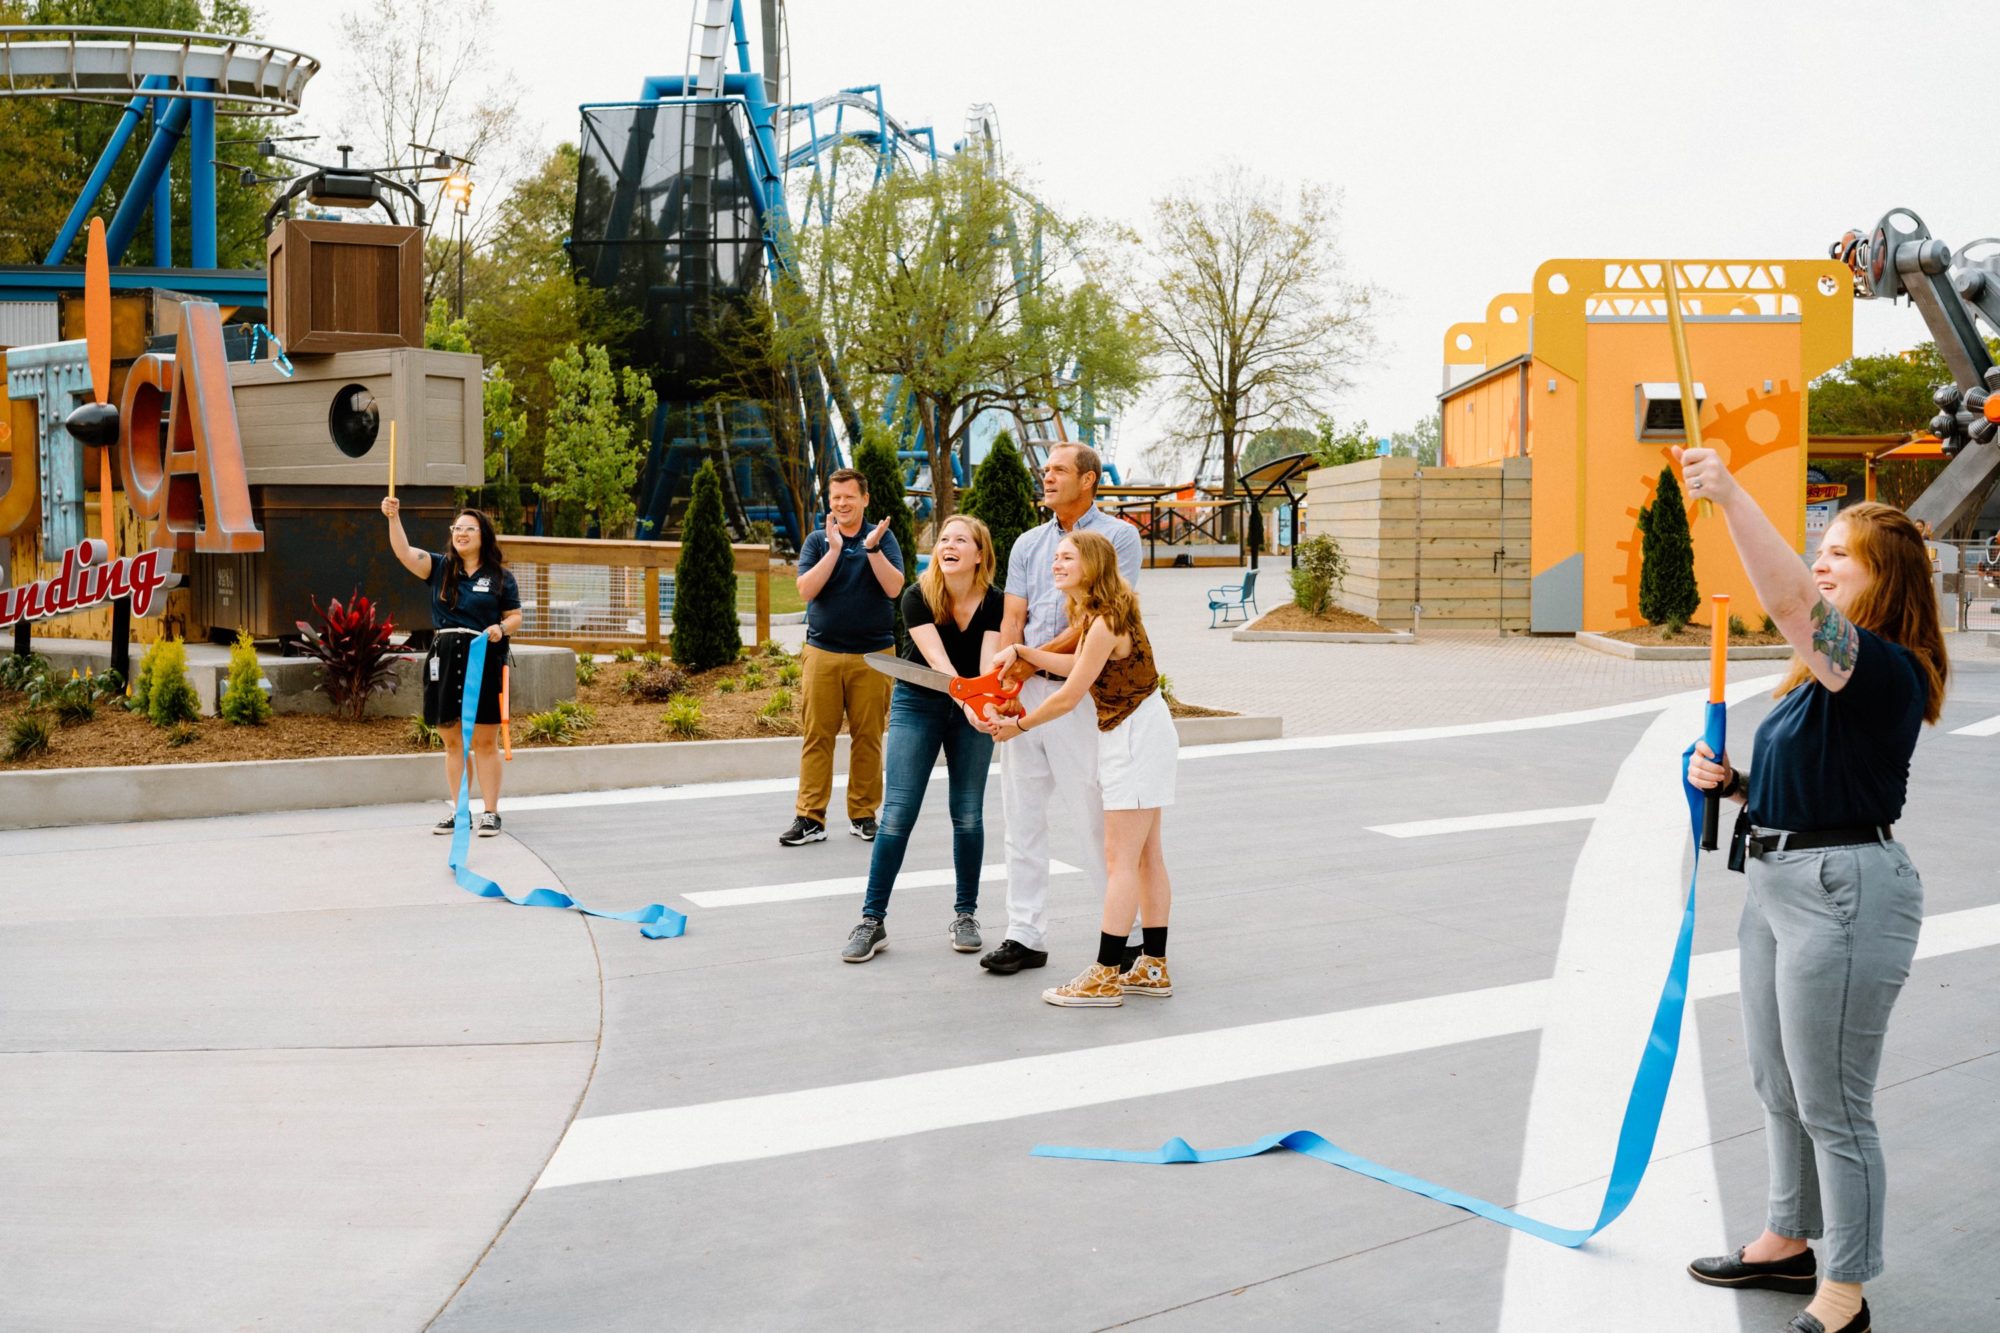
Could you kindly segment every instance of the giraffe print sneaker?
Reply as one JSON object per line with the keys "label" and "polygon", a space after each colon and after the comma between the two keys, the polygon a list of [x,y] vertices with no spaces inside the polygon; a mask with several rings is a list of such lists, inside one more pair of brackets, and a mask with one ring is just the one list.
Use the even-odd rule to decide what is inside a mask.
{"label": "giraffe print sneaker", "polygon": [[1117,970],[1107,965],[1093,964],[1075,979],[1065,985],[1044,990],[1041,997],[1046,1003],[1066,1007],[1115,1007],[1123,1005],[1123,993]]}
{"label": "giraffe print sneaker", "polygon": [[1129,995],[1146,995],[1163,998],[1173,995],[1173,985],[1164,959],[1142,955],[1118,980],[1122,993]]}

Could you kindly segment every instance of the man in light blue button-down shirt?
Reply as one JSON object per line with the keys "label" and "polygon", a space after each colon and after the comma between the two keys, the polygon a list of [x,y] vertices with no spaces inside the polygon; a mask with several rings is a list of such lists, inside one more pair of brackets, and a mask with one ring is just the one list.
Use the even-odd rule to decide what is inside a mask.
{"label": "man in light blue button-down shirt", "polygon": [[[1098,775],[1098,734],[1095,706],[1083,706],[1000,746],[1008,885],[1008,927],[1004,943],[981,959],[982,966],[1002,974],[1045,965],[1051,800],[1073,811],[1085,834],[1076,862],[1088,876],[1097,902],[1102,900],[1106,882],[1102,798]],[[1053,584],[1053,560],[1060,538],[1077,529],[1096,531],[1113,542],[1122,576],[1135,587],[1143,555],[1137,528],[1094,507],[1102,463],[1095,451],[1081,444],[1050,445],[1043,473],[1043,503],[1054,517],[1018,537],[1009,556],[1001,644],[1043,645],[1068,628],[1066,598]],[[1038,675],[1025,682],[1019,702],[1031,710],[1059,688],[1054,679]]]}

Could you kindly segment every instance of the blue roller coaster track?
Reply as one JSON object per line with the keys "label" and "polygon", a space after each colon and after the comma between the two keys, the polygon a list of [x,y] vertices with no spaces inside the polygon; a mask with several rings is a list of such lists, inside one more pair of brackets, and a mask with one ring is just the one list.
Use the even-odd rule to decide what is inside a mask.
{"label": "blue roller coaster track", "polygon": [[[805,428],[804,457],[787,469],[760,409],[746,403],[719,415],[701,406],[715,368],[702,325],[721,301],[744,298],[765,283],[810,284],[798,268],[798,227],[831,226],[843,162],[865,161],[875,184],[897,171],[934,168],[940,155],[932,128],[906,126],[888,111],[880,85],[852,87],[807,102],[784,97],[783,0],[761,0],[762,71],[755,69],[743,0],[697,0],[686,73],[645,78],[636,101],[584,104],[577,212],[570,253],[579,274],[643,317],[637,357],[653,366],[661,394],[639,492],[641,534],[664,536],[671,526],[673,504],[704,457],[724,464],[726,498],[738,523],[764,518],[794,545],[801,538],[799,514],[815,515],[823,483],[861,436],[861,419],[833,349],[821,333],[811,354],[795,359],[789,378]],[[992,411],[975,422],[951,467],[960,485],[1001,427],[1014,426],[1033,465],[1042,443],[1066,436],[1064,419],[1052,409],[1017,417]],[[908,394],[891,381],[879,412],[896,437],[907,483],[921,494],[928,489],[928,452]],[[1003,238],[1016,281],[1026,285],[1040,268],[1041,206],[1023,195],[1023,215]],[[975,107],[953,152],[976,152],[998,160],[998,128],[990,107]],[[1073,438],[1094,443],[1106,422],[1079,388]],[[786,183],[803,175],[794,219]]]}

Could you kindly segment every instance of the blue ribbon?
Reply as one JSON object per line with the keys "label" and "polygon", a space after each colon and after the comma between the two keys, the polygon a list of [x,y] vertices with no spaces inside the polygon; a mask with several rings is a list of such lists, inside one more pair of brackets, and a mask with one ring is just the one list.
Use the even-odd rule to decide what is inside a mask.
{"label": "blue ribbon", "polygon": [[[1687,781],[1687,765],[1695,750],[1691,744],[1682,756],[1683,787],[1688,803],[1696,855],[1673,957],[1627,1102],[1604,1198],[1596,1221],[1587,1229],[1561,1228],[1363,1158],[1309,1130],[1272,1135],[1248,1144],[1220,1149],[1197,1149],[1178,1137],[1153,1152],[1040,1145],[1032,1153],[1044,1157],[1150,1164],[1202,1163],[1251,1157],[1283,1147],[1457,1208],[1564,1247],[1577,1247],[1612,1223],[1630,1204],[1645,1173],[1652,1152],[1678,1052],[1689,974],[1705,793]],[[1708,704],[1703,737],[1713,754],[1725,753],[1726,704]]]}
{"label": "blue ribbon", "polygon": [[586,907],[560,891],[538,887],[520,899],[509,896],[499,884],[467,868],[470,840],[469,780],[471,769],[471,743],[477,719],[477,707],[488,651],[488,636],[481,634],[473,636],[466,668],[461,708],[462,775],[456,802],[449,861],[459,886],[483,898],[496,898],[523,907],[572,908],[585,915],[603,919],[638,923],[643,936],[650,939],[675,938],[685,934],[687,916],[657,902],[629,912],[607,912]]}

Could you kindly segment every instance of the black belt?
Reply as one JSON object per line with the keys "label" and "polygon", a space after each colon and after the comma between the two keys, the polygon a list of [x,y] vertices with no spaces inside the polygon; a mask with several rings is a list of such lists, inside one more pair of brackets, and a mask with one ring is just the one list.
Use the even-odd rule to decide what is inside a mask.
{"label": "black belt", "polygon": [[1035,670],[1034,676],[1060,685],[1066,683],[1067,678],[1044,670]]}
{"label": "black belt", "polygon": [[1759,857],[1776,852],[1818,850],[1890,841],[1893,836],[1892,825],[1868,826],[1798,832],[1758,829],[1745,824],[1740,826],[1735,839],[1741,841],[1748,856]]}

